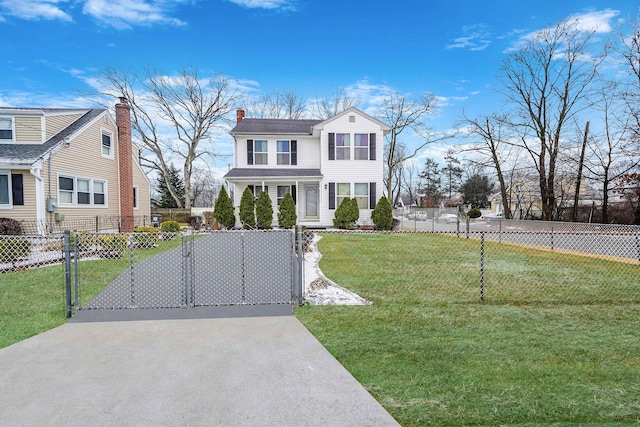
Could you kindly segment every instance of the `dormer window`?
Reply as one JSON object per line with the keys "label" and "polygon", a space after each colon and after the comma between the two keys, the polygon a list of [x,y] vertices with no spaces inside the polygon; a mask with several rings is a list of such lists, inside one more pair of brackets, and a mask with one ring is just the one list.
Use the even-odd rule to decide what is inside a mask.
{"label": "dormer window", "polygon": [[0,117],[0,141],[5,140],[13,140],[13,121],[11,117]]}

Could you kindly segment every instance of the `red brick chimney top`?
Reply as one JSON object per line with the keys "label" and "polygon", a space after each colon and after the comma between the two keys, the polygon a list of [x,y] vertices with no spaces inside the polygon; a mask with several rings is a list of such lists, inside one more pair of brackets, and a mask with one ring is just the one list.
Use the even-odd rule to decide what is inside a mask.
{"label": "red brick chimney top", "polygon": [[241,108],[240,108],[236,110],[236,116],[237,124],[241,122],[245,116],[245,111]]}

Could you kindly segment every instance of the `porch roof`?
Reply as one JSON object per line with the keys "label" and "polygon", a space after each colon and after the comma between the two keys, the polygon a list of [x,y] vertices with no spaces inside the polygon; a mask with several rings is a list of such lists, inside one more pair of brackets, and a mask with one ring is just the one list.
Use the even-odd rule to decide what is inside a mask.
{"label": "porch roof", "polygon": [[269,178],[275,179],[290,178],[322,178],[323,176],[320,169],[309,169],[287,168],[233,168],[226,174],[225,174],[223,178],[231,181],[252,178],[258,178],[262,179]]}

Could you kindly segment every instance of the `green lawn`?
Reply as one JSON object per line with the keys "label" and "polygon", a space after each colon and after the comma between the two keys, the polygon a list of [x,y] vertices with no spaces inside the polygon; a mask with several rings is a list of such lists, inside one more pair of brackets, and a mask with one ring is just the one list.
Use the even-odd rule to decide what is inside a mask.
{"label": "green lawn", "polygon": [[[403,426],[444,425],[602,425],[640,422],[640,306],[637,298],[640,291],[640,274],[630,275],[628,265],[621,269],[619,263],[519,249],[516,255],[502,247],[487,245],[493,254],[487,269],[487,297],[484,303],[479,301],[478,242],[447,236],[424,234],[327,234],[319,243],[322,271],[332,280],[372,301],[374,305],[354,307],[304,306],[295,310],[296,315],[325,346]],[[576,302],[576,295],[596,295],[604,290],[606,302],[619,293],[618,288],[622,288],[626,299],[635,292],[634,304],[595,303],[582,297],[585,304]],[[513,281],[509,275],[514,270],[524,270],[528,279]],[[529,291],[536,282],[544,281],[545,293]],[[502,288],[489,287],[498,278]]]}
{"label": "green lawn", "polygon": [[[62,264],[16,272],[0,274],[0,348],[2,348],[58,326],[66,322],[65,313],[65,272]],[[80,280],[80,305],[86,303],[129,267],[130,255],[127,250],[123,258],[113,259],[82,261],[78,262],[78,276]],[[157,247],[149,249],[134,249],[134,258],[136,262],[180,245],[182,240],[178,238],[174,240],[159,240]]]}

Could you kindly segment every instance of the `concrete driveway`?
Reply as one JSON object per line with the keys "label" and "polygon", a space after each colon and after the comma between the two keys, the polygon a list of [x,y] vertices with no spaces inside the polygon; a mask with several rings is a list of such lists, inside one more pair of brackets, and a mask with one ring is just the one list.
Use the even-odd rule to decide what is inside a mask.
{"label": "concrete driveway", "polygon": [[188,319],[73,322],[0,350],[0,426],[301,426],[398,426],[396,422],[373,398],[325,349],[293,315]]}

